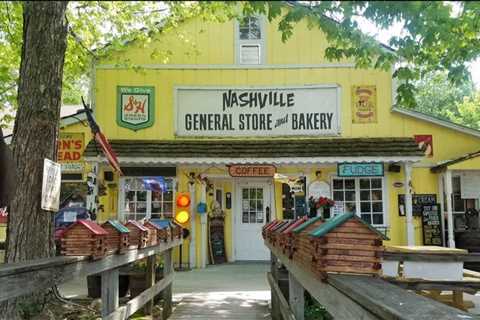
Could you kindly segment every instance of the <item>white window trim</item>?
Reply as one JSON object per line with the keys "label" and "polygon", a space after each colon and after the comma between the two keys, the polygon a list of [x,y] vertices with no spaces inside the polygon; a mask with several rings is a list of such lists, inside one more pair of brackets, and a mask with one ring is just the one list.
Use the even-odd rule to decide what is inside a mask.
{"label": "white window trim", "polygon": [[[121,176],[119,180],[119,186],[117,218],[120,221],[125,222],[126,220],[125,218],[126,214],[124,210],[125,194],[125,180],[131,178],[140,178],[140,176]],[[176,177],[164,177],[172,180],[172,187],[173,195],[172,204],[173,202],[172,209],[172,218],[174,218],[176,211],[176,205],[177,185],[177,181]],[[151,192],[147,192],[147,196],[146,200],[147,206],[145,216],[146,220],[151,218]],[[163,205],[163,200],[162,203]]]}
{"label": "white window trim", "polygon": [[[255,40],[240,40],[240,24],[238,20],[235,20],[234,35],[235,64],[242,66],[261,66],[266,64],[266,16],[258,16],[260,24],[261,39]],[[240,57],[240,49],[241,45],[259,45],[260,60],[260,64],[242,64]]]}
{"label": "white window trim", "polygon": [[333,199],[333,179],[352,179],[356,180],[355,185],[355,197],[356,199],[355,204],[356,210],[355,214],[359,217],[361,217],[360,209],[360,185],[357,181],[363,178],[380,178],[382,181],[382,200],[383,220],[383,224],[372,224],[372,226],[380,228],[389,228],[389,210],[388,212],[389,205],[388,201],[389,197],[387,185],[388,181],[386,176],[376,176],[354,177],[340,177],[336,174],[332,173],[330,176],[330,198]]}

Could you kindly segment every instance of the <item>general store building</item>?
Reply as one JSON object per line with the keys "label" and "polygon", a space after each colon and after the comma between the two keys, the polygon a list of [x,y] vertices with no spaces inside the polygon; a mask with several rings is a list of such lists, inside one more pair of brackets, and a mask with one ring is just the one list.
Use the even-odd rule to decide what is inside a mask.
{"label": "general store building", "polygon": [[[441,204],[442,213],[450,212],[445,228],[453,231],[455,210],[462,211],[467,201],[460,188],[480,182],[478,158],[439,167],[442,163],[479,150],[480,132],[414,112],[393,107],[396,87],[391,72],[368,69],[357,69],[352,61],[329,61],[324,58],[326,39],[318,29],[309,29],[305,21],[296,25],[291,39],[283,43],[275,21],[270,23],[262,17],[253,17],[241,22],[206,22],[199,19],[188,20],[177,29],[163,33],[145,47],[130,42],[124,50],[95,64],[92,80],[91,100],[97,122],[110,141],[120,161],[125,176],[114,174],[85,128],[85,143],[83,181],[94,167],[101,190],[96,199],[90,196],[90,204],[99,207],[99,219],[116,218],[120,220],[162,217],[171,219],[176,211],[175,196],[180,193],[189,193],[193,199],[190,210],[193,218],[185,225],[192,233],[184,246],[183,259],[200,268],[208,263],[207,218],[200,203],[205,203],[207,213],[211,209],[213,201],[217,201],[225,213],[225,241],[227,261],[264,260],[270,258],[261,238],[261,228],[268,220],[300,216],[309,213],[308,196],[327,196],[337,202],[329,213],[353,212],[385,233],[393,244],[423,244],[422,220],[415,213],[416,195],[427,195],[423,198]],[[143,178],[163,177],[166,187],[163,191],[145,190]],[[172,54],[166,59],[154,58],[152,51],[166,52],[167,48]],[[469,194],[469,204],[477,207],[480,194]],[[126,61],[141,68],[131,68],[120,63]],[[464,177],[477,177],[466,184]],[[192,54],[192,42],[196,48]],[[448,245],[448,239],[440,238]]]}

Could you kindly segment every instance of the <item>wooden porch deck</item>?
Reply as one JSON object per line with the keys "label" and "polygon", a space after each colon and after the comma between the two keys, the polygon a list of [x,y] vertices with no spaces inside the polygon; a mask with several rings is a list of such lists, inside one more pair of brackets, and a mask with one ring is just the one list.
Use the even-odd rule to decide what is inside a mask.
{"label": "wooden porch deck", "polygon": [[218,320],[222,319],[241,320],[245,319],[254,320],[258,319],[271,320],[269,308],[270,292],[265,276],[269,264],[249,263],[236,263],[213,266],[209,266],[205,269],[198,269],[188,272],[176,272],[174,286],[174,308],[173,313],[169,320]]}

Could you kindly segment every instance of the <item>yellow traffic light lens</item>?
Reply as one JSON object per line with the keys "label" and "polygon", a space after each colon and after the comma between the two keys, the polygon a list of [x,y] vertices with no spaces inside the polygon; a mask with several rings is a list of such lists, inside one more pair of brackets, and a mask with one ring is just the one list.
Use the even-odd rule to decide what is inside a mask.
{"label": "yellow traffic light lens", "polygon": [[177,197],[177,206],[180,207],[188,207],[190,204],[190,197],[188,195],[182,194]]}
{"label": "yellow traffic light lens", "polygon": [[188,211],[183,210],[179,212],[178,212],[175,217],[176,222],[183,224],[189,221],[190,216]]}

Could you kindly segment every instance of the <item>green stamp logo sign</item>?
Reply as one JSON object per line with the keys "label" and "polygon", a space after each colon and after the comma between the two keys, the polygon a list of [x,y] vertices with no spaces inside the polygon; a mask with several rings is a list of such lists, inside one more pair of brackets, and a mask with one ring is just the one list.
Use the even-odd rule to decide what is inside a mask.
{"label": "green stamp logo sign", "polygon": [[371,163],[340,163],[336,166],[338,171],[337,173],[339,177],[352,177],[373,176],[384,176],[384,168],[383,163],[377,163],[373,162]]}
{"label": "green stamp logo sign", "polygon": [[117,86],[117,122],[119,126],[135,130],[149,127],[153,125],[154,121],[154,108],[155,102],[154,91],[154,87],[146,86],[137,87],[135,86]]}

